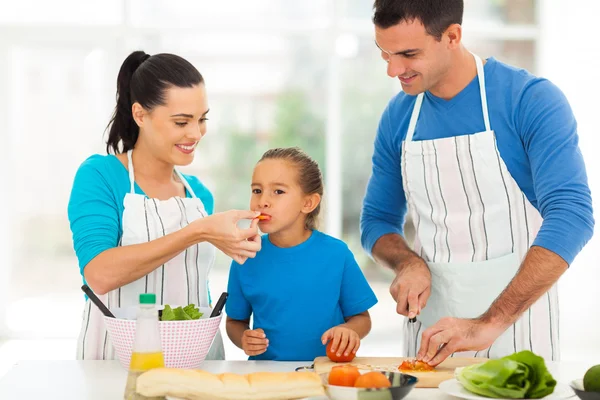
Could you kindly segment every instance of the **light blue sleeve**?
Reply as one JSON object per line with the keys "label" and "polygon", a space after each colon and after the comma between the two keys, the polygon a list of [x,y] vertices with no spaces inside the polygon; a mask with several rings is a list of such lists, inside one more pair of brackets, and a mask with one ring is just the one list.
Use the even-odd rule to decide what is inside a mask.
{"label": "light blue sleeve", "polygon": [[570,264],[592,236],[595,222],[593,216],[592,201],[584,162],[578,143],[577,124],[569,103],[561,90],[546,79],[540,79],[534,81],[524,89],[516,116],[516,124],[520,131],[529,160],[532,173],[534,190],[539,210],[544,220],[541,228],[533,244],[547,249],[557,254]]}
{"label": "light blue sleeve", "polygon": [[353,254],[347,246],[344,246],[345,250],[345,260],[340,295],[340,305],[344,319],[361,313],[367,311],[377,303],[377,298],[357,263]]}
{"label": "light blue sleeve", "polygon": [[245,321],[250,319],[252,312],[252,307],[243,294],[239,275],[241,266],[234,261],[233,260],[229,271],[228,290],[228,296],[226,304],[226,312],[227,316],[235,320]]}
{"label": "light blue sleeve", "polygon": [[407,210],[406,200],[402,182],[401,169],[401,148],[393,143],[393,132],[390,119],[390,103],[382,115],[375,141],[372,162],[372,173],[368,183],[360,217],[361,243],[366,252],[371,256],[372,249],[377,240],[383,235],[391,233],[403,234],[403,227]]}
{"label": "light blue sleeve", "polygon": [[81,164],[75,176],[68,205],[68,217],[72,234],[74,249],[79,263],[80,271],[83,277],[84,269],[91,260],[104,251],[118,245],[120,220],[119,208],[110,184],[106,180],[99,169],[93,156]]}

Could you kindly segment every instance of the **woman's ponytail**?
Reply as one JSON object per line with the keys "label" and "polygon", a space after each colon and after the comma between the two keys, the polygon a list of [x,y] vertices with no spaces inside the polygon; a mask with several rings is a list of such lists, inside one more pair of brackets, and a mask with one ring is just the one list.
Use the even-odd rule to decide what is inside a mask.
{"label": "woman's ponytail", "polygon": [[[133,119],[132,110],[131,85],[134,74],[143,62],[147,60],[150,56],[143,51],[135,51],[128,56],[123,63],[120,69],[117,80],[116,107],[109,125],[109,133],[107,141],[107,153],[113,152],[114,153],[126,152],[134,147],[139,134],[139,128]],[[122,149],[119,149],[119,143],[122,143]]]}

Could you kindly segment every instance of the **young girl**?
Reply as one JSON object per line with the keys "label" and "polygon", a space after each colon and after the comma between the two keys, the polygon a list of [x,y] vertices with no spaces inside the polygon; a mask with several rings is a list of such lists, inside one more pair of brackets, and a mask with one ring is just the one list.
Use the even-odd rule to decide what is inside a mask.
{"label": "young girl", "polygon": [[[254,360],[306,361],[326,354],[326,343],[332,339],[332,350],[338,355],[356,353],[360,345],[360,340],[368,334],[372,325],[368,311],[378,301],[346,244],[317,230],[317,221],[323,189],[322,176],[317,163],[298,148],[279,148],[267,151],[255,167],[252,179],[251,210],[260,212],[259,227],[264,234],[262,250],[244,264],[232,263],[229,275],[226,328],[231,341]],[[253,329],[249,328],[249,320],[253,315]]]}

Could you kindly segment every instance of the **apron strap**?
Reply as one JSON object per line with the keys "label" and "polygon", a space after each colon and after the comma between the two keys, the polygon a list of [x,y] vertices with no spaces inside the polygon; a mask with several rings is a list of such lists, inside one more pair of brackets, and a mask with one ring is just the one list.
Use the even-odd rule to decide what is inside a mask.
{"label": "apron strap", "polygon": [[474,54],[473,55],[476,62],[478,78],[479,82],[481,103],[482,105],[483,115],[486,131],[490,131],[491,129],[489,117],[486,92],[485,83],[484,70],[482,61],[480,57]]}
{"label": "apron strap", "polygon": [[192,198],[196,198],[196,196],[193,190],[187,181],[181,173],[177,170],[175,170],[179,178],[186,188],[190,194],[190,195]]}
{"label": "apron strap", "polygon": [[[127,152],[128,161],[128,165],[130,185],[130,193],[135,194],[135,184],[134,171],[132,159],[132,149]],[[179,178],[184,185],[187,190],[190,194],[192,198],[197,198],[193,190],[187,181],[181,173],[177,170],[175,170]]]}
{"label": "apron strap", "polygon": [[132,158],[132,149],[131,149],[127,152],[128,162],[128,168],[130,184],[130,192],[131,194],[135,194],[135,182],[133,165]]}
{"label": "apron strap", "polygon": [[409,142],[412,141],[413,136],[417,122],[420,112],[421,106],[423,101],[424,93],[420,93],[417,97],[413,110],[410,121],[405,141]]}

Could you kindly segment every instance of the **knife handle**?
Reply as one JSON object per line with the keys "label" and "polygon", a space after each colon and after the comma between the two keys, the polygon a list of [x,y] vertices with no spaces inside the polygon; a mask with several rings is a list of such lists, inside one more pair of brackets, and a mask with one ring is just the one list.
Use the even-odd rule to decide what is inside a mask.
{"label": "knife handle", "polygon": [[215,306],[210,316],[210,318],[216,317],[220,315],[225,305],[228,296],[228,292],[223,292],[220,297]]}

